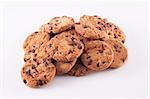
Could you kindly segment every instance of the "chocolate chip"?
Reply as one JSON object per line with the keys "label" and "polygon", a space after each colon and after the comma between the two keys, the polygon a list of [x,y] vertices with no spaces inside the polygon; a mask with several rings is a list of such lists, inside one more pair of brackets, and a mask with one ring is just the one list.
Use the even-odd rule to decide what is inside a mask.
{"label": "chocolate chip", "polygon": [[73,53],[73,51],[71,50],[69,50],[68,54]]}
{"label": "chocolate chip", "polygon": [[26,71],[27,76],[28,75],[32,75],[30,73],[30,69]]}
{"label": "chocolate chip", "polygon": [[48,62],[47,61],[44,62],[45,64],[46,67],[48,64]]}
{"label": "chocolate chip", "polygon": [[114,38],[118,38],[116,34],[114,34]]}
{"label": "chocolate chip", "polygon": [[111,33],[108,33],[108,35],[111,35]]}
{"label": "chocolate chip", "polygon": [[49,49],[52,45],[53,44],[49,44]]}
{"label": "chocolate chip", "polygon": [[37,62],[36,61],[38,60],[34,58],[33,61]]}
{"label": "chocolate chip", "polygon": [[91,65],[92,64],[92,60],[91,59],[88,61],[88,65]]}
{"label": "chocolate chip", "polygon": [[68,35],[65,36],[68,37]]}
{"label": "chocolate chip", "polygon": [[82,27],[85,28],[87,28],[87,26]]}
{"label": "chocolate chip", "polygon": [[113,28],[116,30],[117,28],[118,27]]}
{"label": "chocolate chip", "polygon": [[38,80],[37,82],[37,86],[38,85],[42,86],[43,84],[42,80]]}
{"label": "chocolate chip", "polygon": [[33,53],[36,51],[33,49],[30,51]]}
{"label": "chocolate chip", "polygon": [[32,65],[32,69],[35,69],[35,65]]}
{"label": "chocolate chip", "polygon": [[105,64],[107,62],[104,61],[101,63]]}
{"label": "chocolate chip", "polygon": [[99,50],[100,53],[103,53],[103,50]]}
{"label": "chocolate chip", "polygon": [[44,81],[42,82],[45,84],[48,82]]}
{"label": "chocolate chip", "polygon": [[102,30],[100,27],[99,30]]}
{"label": "chocolate chip", "polygon": [[82,49],[82,47],[79,43],[78,45],[78,49]]}
{"label": "chocolate chip", "polygon": [[126,59],[121,59],[124,64],[125,60]]}
{"label": "chocolate chip", "polygon": [[125,41],[124,40],[121,41],[124,45]]}
{"label": "chocolate chip", "polygon": [[101,24],[101,22],[96,23],[99,24]]}
{"label": "chocolate chip", "polygon": [[39,33],[37,31],[34,33]]}
{"label": "chocolate chip", "polygon": [[100,63],[97,63],[97,67],[100,67],[99,64]]}
{"label": "chocolate chip", "polygon": [[51,61],[53,65],[54,63],[54,65],[58,62],[56,60],[52,58]]}
{"label": "chocolate chip", "polygon": [[73,37],[71,39],[73,42],[75,38]]}
{"label": "chocolate chip", "polygon": [[22,81],[26,84],[28,82],[25,80]]}
{"label": "chocolate chip", "polygon": [[24,62],[26,62],[27,61],[24,57]]}

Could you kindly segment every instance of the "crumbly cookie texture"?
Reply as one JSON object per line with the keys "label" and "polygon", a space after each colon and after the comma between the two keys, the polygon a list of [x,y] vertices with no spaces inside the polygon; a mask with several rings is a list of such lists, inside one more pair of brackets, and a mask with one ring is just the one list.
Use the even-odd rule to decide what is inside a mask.
{"label": "crumbly cookie texture", "polygon": [[93,70],[90,69],[85,66],[84,65],[81,60],[80,58],[79,58],[72,69],[68,72],[69,75],[78,77],[83,76],[93,71]]}
{"label": "crumbly cookie texture", "polygon": [[21,71],[21,75],[24,83],[29,86],[32,87],[39,87],[45,85],[53,80],[56,73],[56,69],[54,65],[52,64],[44,65],[46,64],[37,64],[39,65],[35,64],[26,62]]}
{"label": "crumbly cookie texture", "polygon": [[128,52],[126,47],[120,42],[116,40],[106,40],[105,42],[111,47],[114,53],[114,59],[111,65],[110,64],[110,68],[117,68],[121,66],[122,66],[122,65],[126,60],[128,56]]}
{"label": "crumbly cookie texture", "polygon": [[82,55],[81,54],[81,59],[83,63],[86,67],[95,71],[101,71],[106,69],[111,65],[114,58],[114,54],[110,46],[106,43],[102,41],[98,40],[94,40],[92,41],[91,41],[85,44],[85,49]]}
{"label": "crumbly cookie texture", "polygon": [[61,16],[63,17],[56,17],[52,18],[49,22],[41,26],[42,27],[38,30],[44,32],[57,34],[58,33],[62,32],[71,28],[74,24],[74,19],[70,17],[66,16]]}

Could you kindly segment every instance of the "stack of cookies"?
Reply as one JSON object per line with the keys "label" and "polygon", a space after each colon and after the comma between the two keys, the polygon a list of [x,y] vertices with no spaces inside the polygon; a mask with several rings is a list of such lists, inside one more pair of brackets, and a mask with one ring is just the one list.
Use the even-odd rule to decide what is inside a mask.
{"label": "stack of cookies", "polygon": [[27,37],[23,45],[24,51],[25,51],[24,58],[25,63],[21,71],[21,75],[24,83],[30,87],[39,87],[47,84],[53,80],[56,75],[67,74],[73,76],[82,76],[91,72],[97,72],[105,70],[109,68],[117,68],[121,66],[126,61],[128,54],[127,49],[124,45],[125,41],[125,35],[119,27],[103,18],[96,16],[92,16],[84,15],[80,17],[80,22],[76,23],[73,18],[67,16],[57,17],[52,18],[49,22],[41,26],[38,31],[33,33]]}

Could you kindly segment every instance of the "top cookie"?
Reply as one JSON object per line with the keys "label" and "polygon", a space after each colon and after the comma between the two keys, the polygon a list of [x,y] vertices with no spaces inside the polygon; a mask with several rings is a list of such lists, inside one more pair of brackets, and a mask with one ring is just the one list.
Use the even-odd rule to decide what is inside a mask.
{"label": "top cookie", "polygon": [[70,17],[66,16],[61,16],[63,17],[55,17],[50,20],[47,24],[42,25],[39,31],[50,33],[55,33],[53,34],[59,33],[71,28],[74,24],[74,19]]}
{"label": "top cookie", "polygon": [[125,38],[126,38],[124,33],[123,32],[119,27],[112,23],[107,21],[107,20],[102,18],[98,16],[91,16],[85,15],[81,17],[80,20],[80,24],[76,24],[75,26],[75,30],[78,31],[76,32],[85,38],[96,39],[104,40],[111,39],[115,39],[123,43],[125,42]]}
{"label": "top cookie", "polygon": [[98,26],[103,26],[107,21],[107,19],[102,18],[99,16],[93,15],[95,16],[84,15],[80,17],[80,23],[86,25],[87,24],[91,24],[95,26],[95,27]]}
{"label": "top cookie", "polygon": [[50,51],[49,54],[54,57],[52,58],[56,60],[56,61],[67,62],[74,61],[74,59],[77,59],[81,54],[84,48],[84,46],[82,42],[80,40],[75,30],[70,30],[68,31],[62,32],[62,33],[55,36],[51,39],[49,43],[49,47],[48,51]]}

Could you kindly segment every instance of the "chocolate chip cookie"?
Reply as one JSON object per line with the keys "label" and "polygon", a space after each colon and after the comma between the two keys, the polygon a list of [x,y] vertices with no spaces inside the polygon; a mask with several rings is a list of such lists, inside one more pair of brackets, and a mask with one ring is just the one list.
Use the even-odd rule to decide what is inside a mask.
{"label": "chocolate chip cookie", "polygon": [[95,71],[101,71],[106,69],[111,65],[114,58],[114,54],[110,46],[106,43],[102,41],[98,40],[94,40],[89,42],[88,41],[85,45],[85,48],[83,54],[81,55],[81,59],[84,65],[88,68]]}
{"label": "chocolate chip cookie", "polygon": [[54,33],[54,34],[62,32],[71,28],[74,24],[74,19],[70,17],[66,16],[61,16],[63,17],[56,17],[52,18],[49,22],[41,26],[42,27],[38,30],[40,31],[48,33]]}
{"label": "chocolate chip cookie", "polygon": [[111,47],[114,53],[114,59],[111,65],[110,64],[110,68],[117,68],[121,66],[122,66],[122,65],[126,60],[128,56],[128,53],[126,47],[120,42],[116,40],[106,40],[105,42]]}
{"label": "chocolate chip cookie", "polygon": [[115,39],[123,43],[125,43],[126,36],[125,35],[123,31],[116,25],[110,22],[107,23],[102,26],[96,28],[101,28],[101,30],[106,31],[106,32],[109,37],[109,39]]}
{"label": "chocolate chip cookie", "polygon": [[85,25],[87,24],[91,24],[95,26],[95,27],[100,26],[98,27],[102,26],[107,23],[107,19],[101,17],[96,15],[92,16],[86,15],[84,15],[80,17],[80,22],[81,24],[85,24]]}
{"label": "chocolate chip cookie", "polygon": [[84,24],[78,23],[79,24],[75,24],[75,29],[78,34],[85,38],[96,39],[104,40],[108,39],[108,36],[105,31],[100,30],[96,28],[96,27],[89,23]]}
{"label": "chocolate chip cookie", "polygon": [[84,46],[82,42],[80,40],[75,30],[70,30],[68,31],[62,32],[62,33],[55,36],[50,40],[49,48],[51,48],[48,50],[52,50],[50,52],[50,54],[53,58],[54,59],[58,61],[65,62],[71,62],[78,58],[81,54],[83,52]]}
{"label": "chocolate chip cookie", "polygon": [[27,62],[26,62],[21,71],[21,75],[24,83],[29,86],[32,87],[39,87],[47,84],[53,80],[56,73],[56,69],[54,65],[52,64],[44,65],[46,64],[37,64],[39,65],[31,63]]}
{"label": "chocolate chip cookie", "polygon": [[29,60],[31,60],[31,57],[33,59],[37,54],[38,52],[39,54],[39,50],[42,45],[46,42],[47,42],[52,38],[51,34],[46,33],[42,32],[35,32],[33,33],[27,37],[25,41],[24,42],[23,47],[25,52],[24,59],[25,62]]}

